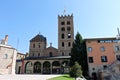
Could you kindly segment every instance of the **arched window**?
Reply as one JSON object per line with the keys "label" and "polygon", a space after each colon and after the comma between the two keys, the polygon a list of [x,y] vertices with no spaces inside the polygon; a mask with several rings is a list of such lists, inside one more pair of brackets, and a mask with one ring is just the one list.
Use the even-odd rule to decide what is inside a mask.
{"label": "arched window", "polygon": [[49,55],[51,58],[53,56],[52,52],[50,52]]}
{"label": "arched window", "polygon": [[62,52],[62,56],[64,56],[64,52]]}
{"label": "arched window", "polygon": [[34,56],[34,52],[33,55],[31,56]]}
{"label": "arched window", "polygon": [[72,29],[69,27],[67,27],[67,31],[70,31]]}
{"label": "arched window", "polygon": [[61,31],[65,31],[65,28],[63,27],[62,26]]}
{"label": "arched window", "polygon": [[33,44],[33,48],[35,48],[35,44]]}
{"label": "arched window", "polygon": [[65,25],[65,22],[63,21],[62,20],[61,25]]}
{"label": "arched window", "polygon": [[68,34],[68,38],[71,38],[71,34],[69,32]]}
{"label": "arched window", "polygon": [[3,59],[7,59],[8,57],[7,53],[6,55],[5,53],[3,56]]}
{"label": "arched window", "polygon": [[41,47],[40,44],[40,42],[38,46],[40,48]]}
{"label": "arched window", "polygon": [[64,47],[64,42],[62,42],[62,47]]}
{"label": "arched window", "polygon": [[70,41],[69,43],[68,41],[68,47],[72,46],[71,45]]}
{"label": "arched window", "polygon": [[62,33],[61,38],[64,39],[64,34],[63,35]]}
{"label": "arched window", "polygon": [[70,25],[70,21],[67,21],[67,25]]}

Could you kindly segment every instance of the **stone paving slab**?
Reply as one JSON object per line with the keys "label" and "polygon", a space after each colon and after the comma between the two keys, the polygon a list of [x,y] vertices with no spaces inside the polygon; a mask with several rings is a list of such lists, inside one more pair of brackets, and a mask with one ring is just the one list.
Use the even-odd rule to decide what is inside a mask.
{"label": "stone paving slab", "polygon": [[62,75],[28,75],[24,74],[26,75],[0,75],[0,80],[47,80],[54,77],[60,76]]}

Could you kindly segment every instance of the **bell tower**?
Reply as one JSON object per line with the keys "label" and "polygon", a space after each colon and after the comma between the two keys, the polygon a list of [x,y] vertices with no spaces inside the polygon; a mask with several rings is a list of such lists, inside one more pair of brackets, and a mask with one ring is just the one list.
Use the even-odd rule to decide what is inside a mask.
{"label": "bell tower", "polygon": [[73,18],[73,14],[69,15],[60,15],[62,16],[58,15],[58,45],[59,55],[62,56],[69,56],[71,52],[72,45],[74,40],[74,29]]}

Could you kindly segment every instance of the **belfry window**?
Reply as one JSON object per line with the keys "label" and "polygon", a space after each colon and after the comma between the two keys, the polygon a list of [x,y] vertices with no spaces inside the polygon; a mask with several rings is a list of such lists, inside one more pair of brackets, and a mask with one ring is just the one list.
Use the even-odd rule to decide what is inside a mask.
{"label": "belfry window", "polygon": [[65,25],[65,22],[63,21],[62,20],[61,25]]}
{"label": "belfry window", "polygon": [[67,27],[67,31],[70,31],[72,29],[69,27]]}
{"label": "belfry window", "polygon": [[67,21],[67,25],[70,25],[70,21]]}
{"label": "belfry window", "polygon": [[62,26],[61,31],[65,31],[65,28],[63,27]]}
{"label": "belfry window", "polygon": [[62,33],[61,38],[64,39],[64,34],[63,35]]}
{"label": "belfry window", "polygon": [[69,41],[68,44],[69,48],[71,45],[71,43]]}
{"label": "belfry window", "polygon": [[64,47],[64,42],[62,42],[62,47]]}
{"label": "belfry window", "polygon": [[68,34],[68,38],[71,38],[71,34],[69,32]]}

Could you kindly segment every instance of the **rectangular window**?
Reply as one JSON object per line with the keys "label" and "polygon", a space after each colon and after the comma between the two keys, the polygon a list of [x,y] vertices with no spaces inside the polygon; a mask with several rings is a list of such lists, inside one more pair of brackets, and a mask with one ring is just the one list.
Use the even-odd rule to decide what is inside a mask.
{"label": "rectangular window", "polygon": [[33,48],[35,48],[35,44],[33,44]]}
{"label": "rectangular window", "polygon": [[115,46],[115,51],[119,51],[120,50],[119,46]]}
{"label": "rectangular window", "polygon": [[107,62],[107,56],[101,56],[101,62]]}
{"label": "rectangular window", "polygon": [[93,63],[93,57],[89,57],[89,63]]}
{"label": "rectangular window", "polygon": [[106,69],[107,67],[107,65],[103,65],[103,68]]}
{"label": "rectangular window", "polygon": [[105,47],[102,46],[100,49],[103,53],[105,51]]}
{"label": "rectangular window", "polygon": [[120,60],[120,55],[116,55],[116,59],[119,60]]}
{"label": "rectangular window", "polygon": [[88,52],[92,52],[92,47],[88,47]]}

